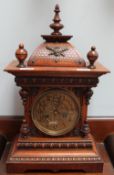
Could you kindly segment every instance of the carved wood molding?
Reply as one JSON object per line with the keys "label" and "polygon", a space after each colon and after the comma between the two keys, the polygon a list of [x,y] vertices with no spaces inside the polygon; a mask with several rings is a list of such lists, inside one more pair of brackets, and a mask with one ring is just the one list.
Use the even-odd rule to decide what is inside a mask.
{"label": "carved wood molding", "polygon": [[63,142],[46,142],[48,143],[44,142],[40,142],[41,141],[37,142],[19,142],[18,141],[17,146],[19,149],[23,148],[21,149],[25,148],[28,149],[26,148],[40,149],[40,148],[44,149],[48,148],[46,149],[53,148],[57,149],[55,148],[64,149],[62,148],[68,149],[70,148],[75,149],[79,149],[83,148],[85,149],[92,148],[92,142],[90,141],[82,143],[83,142],[70,142],[72,143],[67,142],[61,143]]}
{"label": "carved wood molding", "polygon": [[74,77],[52,77],[54,78],[50,77],[16,77],[15,79],[17,86],[28,87],[41,87],[45,85],[45,86],[49,85],[50,86],[57,86],[57,85],[61,86],[65,86],[82,87],[96,87],[99,81],[98,78],[94,77],[96,78],[91,77],[89,78],[84,77],[86,78]]}
{"label": "carved wood molding", "polygon": [[29,162],[33,161],[38,162],[49,162],[47,163],[52,162],[58,163],[56,162],[60,163],[61,162],[78,162],[76,163],[81,162],[85,162],[89,161],[90,162],[94,162],[98,161],[101,162],[101,158],[99,156],[91,157],[85,157],[87,156],[83,157],[78,157],[72,156],[74,157],[70,156],[68,157],[64,157],[56,156],[58,157],[52,156],[54,157],[48,156],[50,157],[12,157],[11,156],[10,161],[14,162],[13,161],[19,162],[20,160],[21,162],[24,161]]}

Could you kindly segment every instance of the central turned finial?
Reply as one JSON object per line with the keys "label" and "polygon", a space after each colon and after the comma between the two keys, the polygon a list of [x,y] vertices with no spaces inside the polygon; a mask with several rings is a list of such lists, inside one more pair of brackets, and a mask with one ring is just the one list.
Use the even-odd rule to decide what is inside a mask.
{"label": "central turned finial", "polygon": [[60,11],[60,8],[58,4],[55,6],[55,11],[54,9],[55,14],[54,17],[53,22],[50,26],[50,28],[54,30],[51,34],[52,35],[42,35],[43,39],[47,42],[66,42],[72,38],[72,36],[70,35],[61,35],[63,34],[59,31],[65,26],[59,22],[61,22],[61,20],[59,15]]}
{"label": "central turned finial", "polygon": [[55,15],[53,21],[55,22],[49,26],[55,31],[53,32],[52,33],[51,35],[62,35],[60,31],[58,30],[60,30],[64,27],[63,24],[60,23],[61,20],[59,15],[60,11],[60,8],[58,4],[55,6],[55,11],[54,9]]}

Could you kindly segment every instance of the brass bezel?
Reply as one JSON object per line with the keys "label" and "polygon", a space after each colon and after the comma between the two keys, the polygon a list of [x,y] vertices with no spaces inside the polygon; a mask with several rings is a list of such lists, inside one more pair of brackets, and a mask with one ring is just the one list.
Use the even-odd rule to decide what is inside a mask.
{"label": "brass bezel", "polygon": [[[71,91],[67,89],[61,88],[52,88],[45,90],[36,96],[36,97],[33,103],[31,113],[32,120],[36,128],[39,129],[39,130],[47,135],[54,136],[60,136],[66,134],[72,130],[78,123],[80,117],[80,113],[81,109],[79,100],[77,96]],[[43,95],[44,95],[50,92],[51,91],[60,91],[61,94],[61,92],[64,93],[66,95],[68,95],[72,100],[75,104],[75,105],[78,109],[78,117],[75,117],[74,122],[73,120],[72,125],[69,126],[71,127],[68,127],[65,129],[58,131],[53,131],[43,127],[39,122],[36,122],[38,121],[34,119],[36,118],[34,115],[34,108],[36,107],[36,103],[38,103],[38,101],[42,96]]]}

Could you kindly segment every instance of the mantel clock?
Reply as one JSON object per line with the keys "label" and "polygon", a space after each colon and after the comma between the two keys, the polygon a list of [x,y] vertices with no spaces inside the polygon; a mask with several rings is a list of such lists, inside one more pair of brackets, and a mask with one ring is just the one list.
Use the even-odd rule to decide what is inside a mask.
{"label": "mantel clock", "polygon": [[17,61],[12,61],[4,70],[14,75],[17,86],[21,87],[20,94],[24,107],[24,116],[20,131],[13,143],[7,161],[7,171],[11,173],[21,173],[34,170],[48,170],[53,172],[67,170],[91,172],[101,172],[103,169],[103,162],[97,150],[95,142],[91,134],[87,120],[87,108],[89,104],[91,96],[93,95],[92,88],[97,86],[100,76],[109,72],[106,68],[99,63],[94,63],[98,57],[98,54],[95,47],[91,47],[91,50],[87,53],[88,62],[86,62],[77,50],[69,41],[73,37],[70,35],[64,35],[59,31],[63,28],[59,14],[60,10],[59,6],[57,4],[54,10],[55,14],[53,22],[50,26],[54,31],[49,35],[41,35],[45,42],[37,47],[29,59],[25,61],[28,54],[23,44],[20,44],[16,52]]}

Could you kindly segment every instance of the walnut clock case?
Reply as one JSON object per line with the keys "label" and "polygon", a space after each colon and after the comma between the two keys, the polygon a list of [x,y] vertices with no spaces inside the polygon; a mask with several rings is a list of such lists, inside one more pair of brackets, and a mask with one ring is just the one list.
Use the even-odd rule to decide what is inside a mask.
{"label": "walnut clock case", "polygon": [[27,52],[25,49],[23,44],[20,44],[16,54],[18,61],[13,61],[6,67],[5,71],[14,75],[17,86],[21,87],[20,94],[24,107],[24,117],[20,131],[13,143],[6,163],[7,165],[7,171],[10,173],[21,173],[34,170],[46,170],[53,171],[70,170],[90,172],[101,172],[103,169],[103,162],[97,150],[95,142],[90,132],[87,120],[87,108],[89,104],[92,94],[93,96],[92,87],[96,87],[99,81],[98,78],[102,75],[108,73],[109,71],[99,63],[94,63],[98,57],[98,54],[95,47],[92,47],[87,55],[89,62],[85,62],[81,55],[73,45],[68,42],[72,36],[68,35],[62,35],[60,31],[63,27],[59,15],[60,10],[57,4],[54,10],[55,14],[53,22],[50,26],[53,30],[52,35],[41,35],[45,42],[37,47],[28,61],[24,61],[27,57]]}

